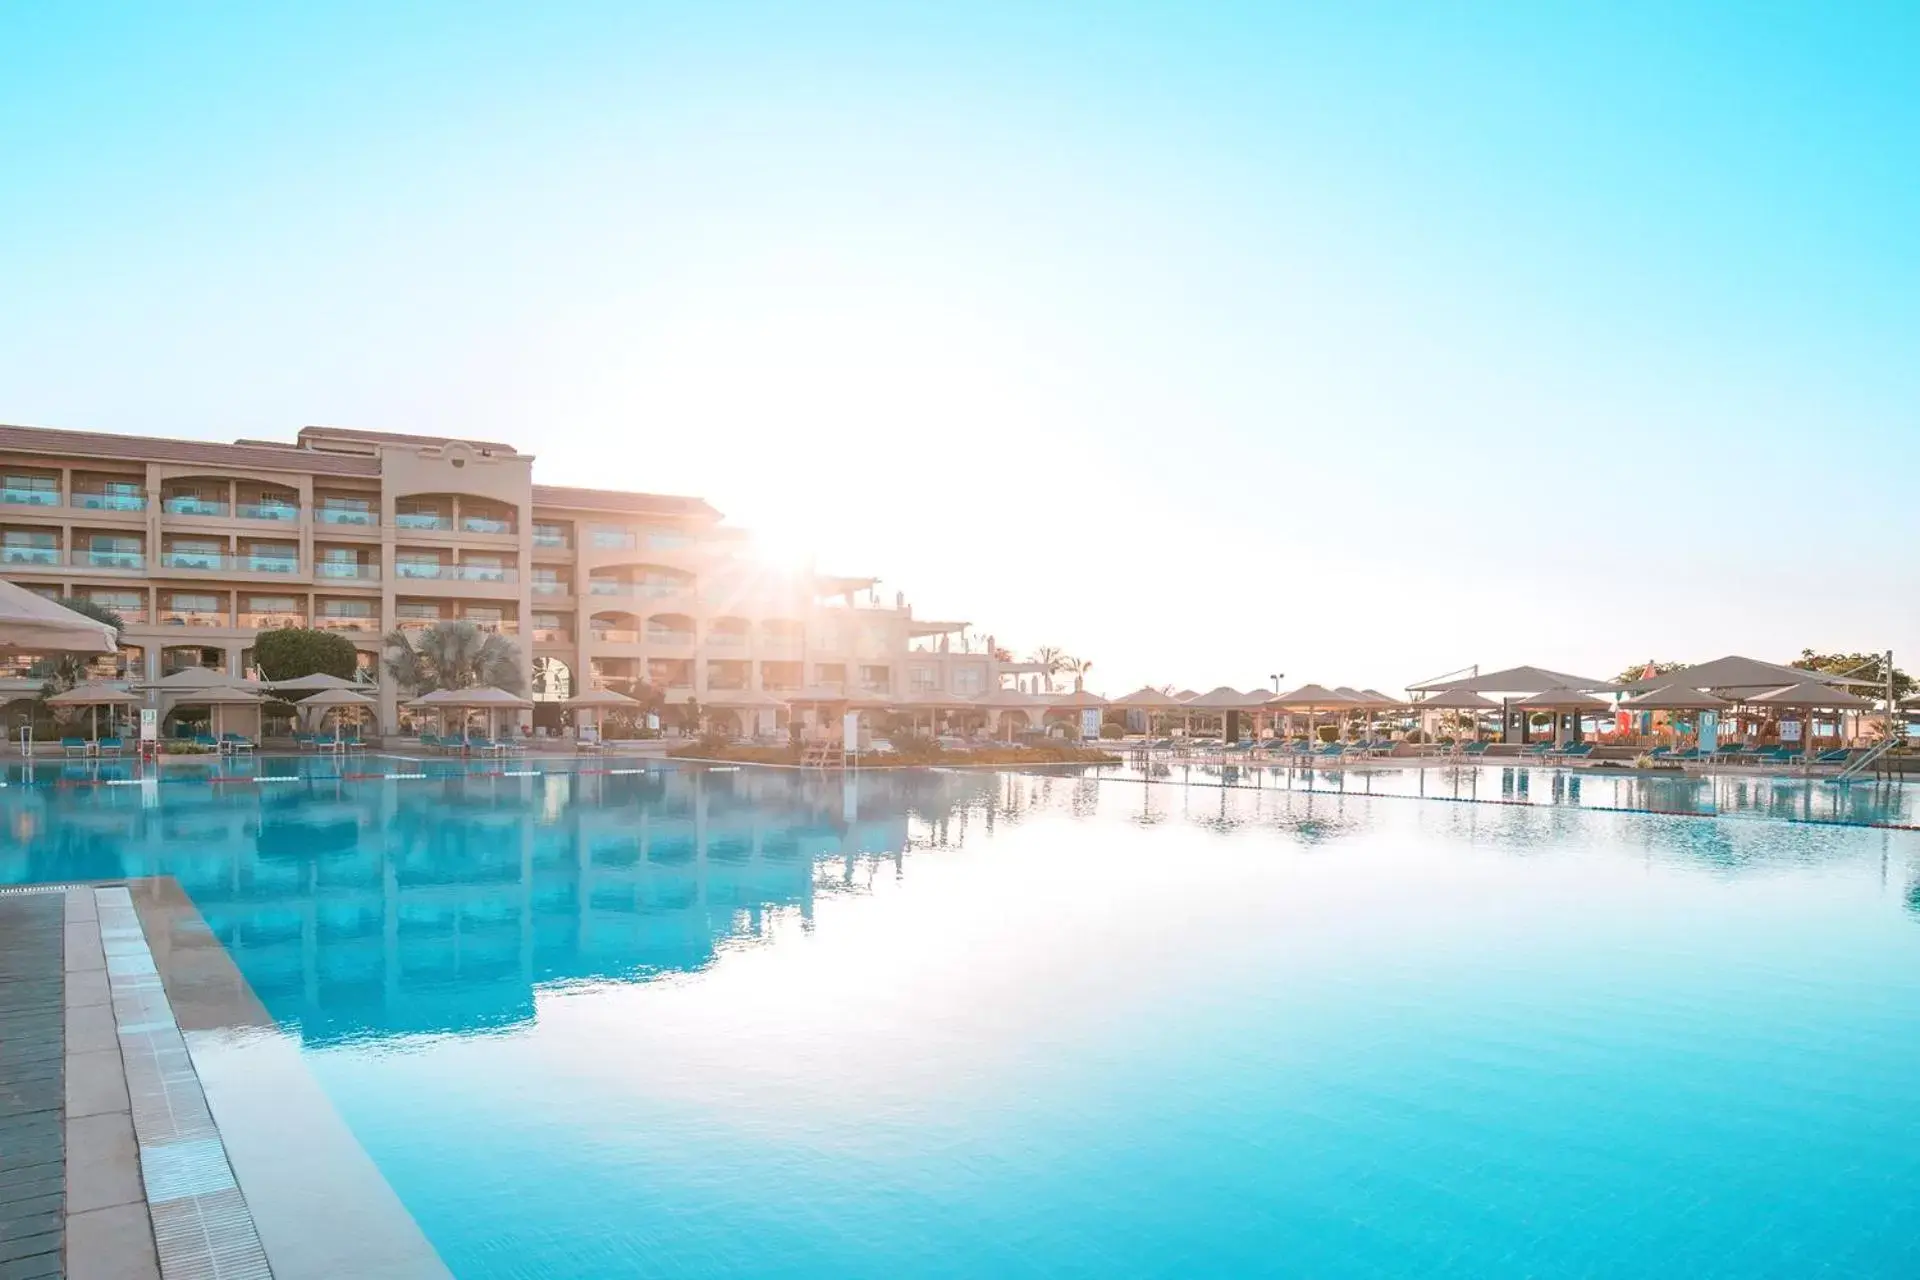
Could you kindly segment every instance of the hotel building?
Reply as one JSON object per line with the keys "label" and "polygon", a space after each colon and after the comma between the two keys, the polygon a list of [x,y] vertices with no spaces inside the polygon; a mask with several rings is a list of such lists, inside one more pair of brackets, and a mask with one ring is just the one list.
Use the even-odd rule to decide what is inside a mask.
{"label": "hotel building", "polygon": [[[894,696],[981,694],[1001,687],[990,645],[969,642],[965,623],[916,619],[902,596],[882,600],[873,580],[771,569],[750,554],[747,536],[701,498],[536,484],[533,457],[507,444],[321,427],[304,428],[292,443],[244,440],[231,444],[0,426],[0,576],[49,595],[92,599],[123,618],[122,653],[96,665],[102,678],[155,679],[191,664],[244,674],[256,635],[269,627],[308,626],[336,631],[354,642],[364,668],[377,669],[387,633],[458,618],[513,638],[536,700],[557,701],[590,688],[651,683],[674,705],[692,697],[722,713],[733,702],[745,728],[767,714],[765,695],[827,685]],[[381,682],[381,727],[396,727],[395,690]]]}

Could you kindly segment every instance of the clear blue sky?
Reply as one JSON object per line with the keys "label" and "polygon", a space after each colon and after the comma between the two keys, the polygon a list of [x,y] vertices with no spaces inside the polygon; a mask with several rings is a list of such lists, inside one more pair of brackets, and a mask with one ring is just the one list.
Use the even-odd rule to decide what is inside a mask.
{"label": "clear blue sky", "polygon": [[1920,10],[1910,5],[1595,5],[921,6],[87,5],[0,7],[0,421],[199,437],[286,436],[308,422],[506,438],[534,451],[547,480],[703,493],[739,521],[906,591],[921,613],[967,617],[1021,649],[1050,642],[1095,659],[1095,688],[1303,679],[1393,685],[1477,660],[1611,672],[1629,659],[1895,646],[1920,667],[1915,551],[1920,548]]}

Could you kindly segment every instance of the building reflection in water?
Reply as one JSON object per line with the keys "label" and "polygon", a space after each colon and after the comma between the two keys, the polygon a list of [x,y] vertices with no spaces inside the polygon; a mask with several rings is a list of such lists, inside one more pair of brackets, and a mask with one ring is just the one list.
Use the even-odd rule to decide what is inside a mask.
{"label": "building reflection in water", "polygon": [[906,850],[959,843],[971,820],[1017,817],[1036,780],[938,772],[869,772],[855,781],[794,771],[665,769],[630,775],[550,774],[372,782],[309,780],[256,784],[68,789],[37,787],[0,790],[0,808],[14,837],[0,853],[0,883],[172,876],[179,882],[275,1020],[313,1044],[368,1035],[469,1032],[513,1025],[533,1017],[536,986],[638,980],[702,969],[725,946],[752,942],[781,916],[809,924],[819,895],[860,891],[876,873],[903,874]]}

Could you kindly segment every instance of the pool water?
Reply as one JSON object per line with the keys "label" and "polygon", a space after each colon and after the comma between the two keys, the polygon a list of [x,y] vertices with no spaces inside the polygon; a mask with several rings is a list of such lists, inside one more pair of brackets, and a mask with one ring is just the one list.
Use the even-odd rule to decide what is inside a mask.
{"label": "pool water", "polygon": [[[1905,794],[1877,788],[1869,811],[1798,784],[1708,795],[1723,818],[1620,811],[1672,805],[1593,804],[1545,769],[1241,786],[1248,779],[895,772],[842,780],[778,771],[653,767],[632,774],[444,769],[426,779],[341,778],[308,763],[272,784],[244,780],[221,783],[97,786],[50,771],[0,788],[0,882],[175,875],[449,1268],[459,1277],[739,1276],[1903,1276],[1920,1274],[1920,889],[1920,834],[1835,820],[1904,821]],[[1414,799],[1436,785],[1485,794]]]}

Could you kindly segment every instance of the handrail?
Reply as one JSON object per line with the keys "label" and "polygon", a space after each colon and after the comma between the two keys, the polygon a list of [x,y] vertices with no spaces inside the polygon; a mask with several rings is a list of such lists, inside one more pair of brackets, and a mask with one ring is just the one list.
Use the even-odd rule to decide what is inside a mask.
{"label": "handrail", "polygon": [[1899,744],[1900,738],[1890,735],[1876,743],[1863,754],[1851,761],[1836,775],[1826,780],[1831,784],[1849,783],[1875,765]]}

